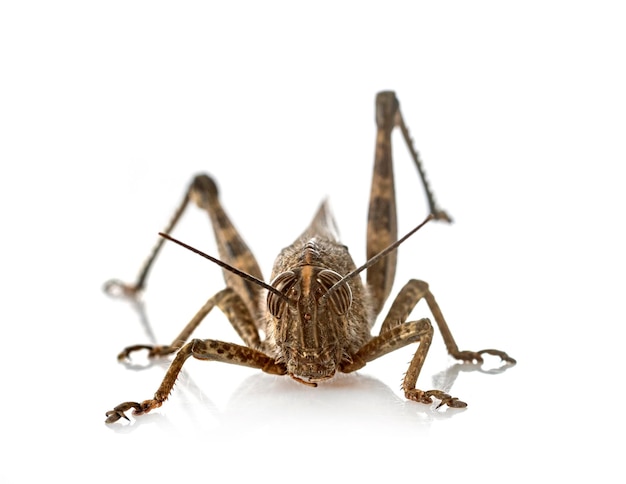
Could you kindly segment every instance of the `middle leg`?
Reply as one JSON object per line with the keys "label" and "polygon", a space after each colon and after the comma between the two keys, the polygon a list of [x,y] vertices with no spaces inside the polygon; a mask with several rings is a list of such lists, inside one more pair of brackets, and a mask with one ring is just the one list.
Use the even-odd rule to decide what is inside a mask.
{"label": "middle leg", "polygon": [[227,317],[235,330],[247,346],[256,349],[262,347],[259,333],[247,307],[241,298],[231,287],[222,290],[210,298],[194,316],[170,345],[134,345],[126,348],[117,356],[120,360],[128,358],[132,352],[143,350],[148,350],[150,357],[166,356],[179,350],[190,337],[192,333],[214,307],[218,306]]}
{"label": "middle leg", "polygon": [[457,359],[462,361],[483,363],[482,354],[488,354],[499,356],[503,361],[513,364],[517,362],[503,351],[492,349],[486,349],[478,351],[459,350],[458,346],[452,334],[440,308],[426,282],[418,280],[412,279],[402,288],[391,307],[381,327],[381,334],[389,330],[408,318],[408,316],[415,306],[420,300],[425,299],[441,333],[448,352],[452,356]]}

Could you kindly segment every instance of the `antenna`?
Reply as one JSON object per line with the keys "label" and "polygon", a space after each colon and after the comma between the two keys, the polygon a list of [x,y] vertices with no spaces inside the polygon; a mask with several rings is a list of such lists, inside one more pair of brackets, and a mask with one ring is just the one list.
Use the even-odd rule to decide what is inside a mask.
{"label": "antenna", "polygon": [[321,299],[326,300],[332,292],[336,291],[338,287],[345,283],[359,274],[364,270],[370,267],[386,256],[400,245],[427,223],[435,218],[435,217],[432,213],[427,216],[425,220],[418,225],[401,238],[372,257],[361,266],[344,276],[327,291]]}
{"label": "antenna", "polygon": [[221,267],[248,281],[252,282],[260,286],[289,302],[288,297],[275,288],[261,280],[226,263],[195,248],[180,241],[165,233],[159,232],[160,236],[177,244],[211,261]]}
{"label": "antenna", "polygon": [[[411,230],[401,238],[368,260],[361,266],[344,276],[327,291],[322,298],[322,300],[327,300],[329,296],[342,285],[376,263],[394,250],[427,223],[436,217],[431,213],[427,216],[425,220]],[[285,301],[290,302],[287,296],[272,286],[257,278],[195,248],[165,233],[159,232],[160,236],[177,244],[211,261],[221,267],[248,281],[252,282],[262,287],[276,295]]]}

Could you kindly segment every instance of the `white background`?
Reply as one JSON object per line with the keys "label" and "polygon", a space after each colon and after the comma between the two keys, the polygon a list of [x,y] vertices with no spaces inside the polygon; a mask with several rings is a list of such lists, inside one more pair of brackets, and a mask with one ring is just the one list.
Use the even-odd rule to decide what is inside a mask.
{"label": "white background", "polygon": [[[625,126],[624,17],[618,2],[317,2],[306,7],[294,2],[23,2],[3,2],[0,10],[0,179],[2,304],[0,309],[2,450],[0,482],[34,482],[51,476],[69,482],[204,480],[371,482],[527,482],[572,479],[614,482],[623,480],[624,393],[621,366],[624,278],[624,130]],[[414,348],[385,357],[359,372],[315,389],[239,367],[189,361],[170,399],[161,409],[128,424],[104,425],[104,412],[122,401],[150,398],[168,365],[137,359],[138,371],[116,362],[116,353],[128,344],[170,341],[205,300],[223,285],[219,268],[169,244],[156,265],[143,300],[148,329],[131,303],[106,297],[100,287],[111,276],[131,280],[196,172],[208,171],[219,181],[224,204],[268,275],[274,256],[305,227],[321,199],[329,195],[342,235],[358,263],[364,260],[366,210],[374,147],[374,95],[385,88],[395,90],[439,201],[455,218],[454,225],[430,224],[401,247],[396,291],[411,276],[428,280],[462,349],[501,348],[519,360],[518,365],[498,375],[453,363],[438,333],[417,386],[442,386],[470,404],[465,411],[443,411],[404,401],[399,384]],[[426,204],[405,147],[394,137],[401,232],[409,229],[426,215]],[[216,250],[205,214],[191,209],[174,235],[213,254]],[[237,341],[224,318],[215,312],[196,335]],[[428,315],[420,303],[412,316]]]}

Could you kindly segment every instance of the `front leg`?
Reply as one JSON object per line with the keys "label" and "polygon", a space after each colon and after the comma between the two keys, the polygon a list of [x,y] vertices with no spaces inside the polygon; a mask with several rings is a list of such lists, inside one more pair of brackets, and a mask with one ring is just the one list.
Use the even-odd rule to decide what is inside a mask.
{"label": "front leg", "polygon": [[417,321],[403,322],[383,332],[378,336],[373,338],[360,349],[356,354],[351,357],[351,361],[341,366],[340,370],[345,373],[355,371],[363,367],[367,363],[414,342],[419,342],[419,346],[409,366],[402,385],[406,398],[420,403],[431,404],[433,396],[441,401],[438,407],[444,405],[456,408],[464,408],[467,404],[440,390],[432,390],[424,391],[416,388],[416,383],[432,341],[433,329],[428,319],[424,318]]}
{"label": "front leg", "polygon": [[195,339],[181,348],[172,362],[162,382],[152,399],[145,400],[141,402],[124,402],[106,413],[106,423],[113,423],[122,418],[128,420],[125,411],[133,409],[135,414],[143,414],[161,406],[169,396],[172,391],[177,378],[186,360],[191,356],[201,360],[225,362],[259,369],[267,373],[279,375],[286,375],[286,367],[283,363],[279,363],[269,356],[257,350],[243,346],[214,340],[203,340]]}

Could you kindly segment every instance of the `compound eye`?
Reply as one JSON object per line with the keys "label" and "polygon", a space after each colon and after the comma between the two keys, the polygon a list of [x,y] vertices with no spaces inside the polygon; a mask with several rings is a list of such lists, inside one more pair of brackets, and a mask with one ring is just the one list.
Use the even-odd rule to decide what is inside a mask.
{"label": "compound eye", "polygon": [[[295,286],[298,279],[292,270],[278,274],[271,283],[272,286],[290,299],[297,298],[297,289]],[[267,299],[267,310],[276,318],[280,318],[288,303],[285,299],[272,292],[268,292]]]}
{"label": "compound eye", "polygon": [[328,302],[331,308],[338,314],[343,315],[350,309],[352,301],[352,295],[351,290],[348,284],[344,283],[334,288],[329,295],[328,293],[330,289],[342,279],[341,275],[333,271],[325,269],[319,272],[317,276],[317,281],[323,289],[322,293],[322,297],[328,297]]}

